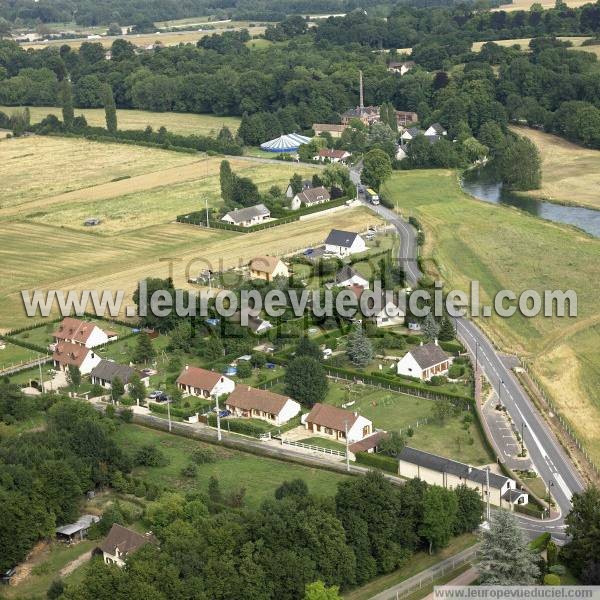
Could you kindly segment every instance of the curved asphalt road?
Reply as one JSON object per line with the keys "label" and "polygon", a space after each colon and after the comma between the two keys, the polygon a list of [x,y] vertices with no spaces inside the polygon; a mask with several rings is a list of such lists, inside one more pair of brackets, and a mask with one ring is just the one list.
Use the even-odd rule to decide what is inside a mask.
{"label": "curved asphalt road", "polygon": [[[540,476],[551,488],[552,494],[560,510],[561,515],[546,522],[518,516],[522,528],[536,535],[541,532],[548,531],[558,538],[564,537],[564,516],[570,511],[572,495],[585,487],[573,464],[509,368],[502,361],[501,355],[474,321],[462,317],[456,319],[457,334],[473,355],[477,354],[479,366],[497,391],[500,384],[502,400],[518,429],[524,423],[524,441],[534,465]],[[406,273],[409,285],[414,286],[421,275],[416,259],[418,251],[415,229],[396,213],[380,205],[374,206],[365,202],[367,206],[396,227],[401,239],[399,258]],[[351,179],[357,186],[360,182],[360,171],[350,170]]]}

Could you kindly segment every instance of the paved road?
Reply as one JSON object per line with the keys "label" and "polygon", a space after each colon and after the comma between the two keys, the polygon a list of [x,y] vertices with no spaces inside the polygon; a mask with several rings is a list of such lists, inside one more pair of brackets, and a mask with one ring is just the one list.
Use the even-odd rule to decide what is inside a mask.
{"label": "paved road", "polygon": [[[538,413],[532,402],[511,371],[503,362],[500,354],[475,322],[466,318],[456,318],[457,334],[473,355],[477,354],[479,366],[496,390],[500,383],[502,400],[518,428],[524,423],[524,440],[530,456],[540,476],[550,487],[561,513],[559,517],[543,522],[519,516],[522,527],[533,535],[537,532],[548,531],[559,538],[564,537],[564,516],[570,511],[572,494],[581,491],[584,487],[582,481],[573,464],[543,419]],[[414,286],[421,275],[416,260],[417,253],[416,232],[413,227],[398,215],[382,206],[373,206],[365,202],[367,206],[395,226],[403,240],[399,252],[399,259],[404,266],[409,285]],[[360,181],[360,164],[350,174],[353,182],[358,185]]]}

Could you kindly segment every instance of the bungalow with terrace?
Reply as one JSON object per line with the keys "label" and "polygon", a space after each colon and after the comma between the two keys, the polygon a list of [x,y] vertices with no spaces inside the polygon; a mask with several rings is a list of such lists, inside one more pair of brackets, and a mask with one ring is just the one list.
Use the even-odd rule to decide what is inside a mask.
{"label": "bungalow with terrace", "polygon": [[278,426],[285,423],[297,415],[301,409],[300,404],[288,397],[265,390],[258,389],[243,385],[238,385],[225,401],[225,408],[235,416],[261,419]]}
{"label": "bungalow with terrace", "polygon": [[257,205],[243,208],[226,213],[221,219],[223,222],[242,227],[250,227],[264,222],[269,219],[271,214],[269,209],[263,204],[259,204]]}
{"label": "bungalow with terrace", "polygon": [[309,207],[325,203],[331,199],[331,196],[328,190],[322,186],[306,189],[293,197],[291,203],[291,208],[295,210],[299,209],[303,205]]}
{"label": "bungalow with terrace", "polygon": [[102,359],[90,373],[92,384],[101,386],[106,389],[111,389],[113,381],[117,378],[124,384],[125,392],[130,390],[132,378],[136,373],[147,388],[149,385],[149,376],[141,374],[131,367],[127,365],[120,364],[108,360]]}
{"label": "bungalow with terrace", "polygon": [[334,138],[341,138],[342,134],[347,127],[347,125],[337,124],[325,124],[313,123],[312,128],[316,137],[323,133],[328,133]]}
{"label": "bungalow with terrace", "polygon": [[99,364],[102,359],[93,350],[82,345],[60,340],[55,346],[53,353],[53,361],[54,367],[62,371],[67,371],[71,366],[77,367],[82,375],[88,374]]}
{"label": "bungalow with terrace", "polygon": [[60,323],[57,330],[53,334],[55,343],[63,341],[83,346],[87,348],[92,348],[104,344],[117,338],[117,333],[102,330],[99,326],[92,322],[70,317],[66,317]]}
{"label": "bungalow with terrace", "polygon": [[105,564],[113,564],[122,568],[125,564],[126,559],[148,543],[157,544],[157,539],[150,533],[143,535],[122,526],[114,522],[108,535],[100,547]]}
{"label": "bungalow with terrace", "polygon": [[265,255],[253,258],[249,263],[250,279],[262,279],[270,283],[274,278],[279,276],[284,277],[289,277],[289,271],[286,265],[277,257]]}
{"label": "bungalow with terrace", "polygon": [[528,494],[516,488],[516,482],[511,478],[481,469],[417,449],[405,446],[398,455],[398,475],[407,479],[418,478],[432,485],[438,485],[448,489],[454,489],[462,484],[478,491],[482,501],[487,502],[488,496],[487,482],[489,477],[489,497],[490,503],[496,506],[504,506],[523,505],[528,503]]}
{"label": "bungalow with terrace", "polygon": [[365,242],[361,236],[357,233],[334,229],[333,228],[325,241],[325,251],[336,255],[340,257],[345,257],[349,255],[366,251],[367,247]]}
{"label": "bungalow with terrace", "polygon": [[332,163],[344,163],[351,157],[351,153],[347,151],[343,150],[330,149],[326,148],[320,149],[318,154],[313,157],[313,160],[324,162],[328,160]]}
{"label": "bungalow with terrace", "polygon": [[447,373],[453,361],[453,357],[439,346],[437,340],[426,344],[422,344],[412,349],[398,362],[397,371],[399,375],[409,376],[418,378],[422,380],[428,380],[435,375],[443,375]]}
{"label": "bungalow with terrace", "polygon": [[223,375],[217,372],[204,369],[197,367],[186,365],[180,374],[176,381],[178,388],[182,391],[184,395],[192,395],[197,397],[206,398],[219,396],[230,393],[235,389],[235,385],[234,381]]}
{"label": "bungalow with terrace", "polygon": [[307,430],[314,434],[344,442],[346,441],[346,430],[349,443],[358,442],[371,434],[373,429],[371,421],[360,415],[356,412],[353,412],[327,404],[316,403],[308,414],[302,416],[302,422]]}

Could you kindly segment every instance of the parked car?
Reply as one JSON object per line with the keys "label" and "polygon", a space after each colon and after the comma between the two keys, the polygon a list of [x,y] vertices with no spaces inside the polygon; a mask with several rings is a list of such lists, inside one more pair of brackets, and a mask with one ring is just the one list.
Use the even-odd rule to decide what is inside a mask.
{"label": "parked car", "polygon": [[165,393],[163,391],[159,390],[153,390],[148,396],[148,398],[152,399],[156,399],[161,396],[165,395]]}
{"label": "parked car", "polygon": [[163,393],[161,394],[155,398],[156,402],[170,402],[171,400],[169,396],[167,394]]}
{"label": "parked car", "polygon": [[306,256],[307,256],[313,253],[313,248],[307,248],[304,252],[303,254]]}
{"label": "parked car", "polygon": [[226,409],[219,412],[218,414],[220,418],[224,418],[229,416],[232,414],[231,411],[230,411]]}
{"label": "parked car", "polygon": [[325,360],[332,356],[333,352],[332,349],[328,348],[324,348],[326,349],[323,349],[323,359],[325,359]]}

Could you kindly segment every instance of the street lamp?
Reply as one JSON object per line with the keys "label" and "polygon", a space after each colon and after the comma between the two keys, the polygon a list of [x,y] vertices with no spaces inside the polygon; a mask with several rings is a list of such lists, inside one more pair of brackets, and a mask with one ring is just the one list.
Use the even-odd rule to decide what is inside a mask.
{"label": "street lamp", "polygon": [[524,429],[527,427],[523,420],[521,424],[521,448],[522,448],[521,452],[522,456],[525,456],[524,436]]}
{"label": "street lamp", "polygon": [[554,485],[553,481],[550,479],[548,482],[548,518],[550,518],[551,514],[551,488],[555,486]]}
{"label": "street lamp", "polygon": [[475,370],[476,374],[478,371],[478,353],[479,343],[480,342],[476,341],[476,345],[475,360],[476,361]]}
{"label": "street lamp", "polygon": [[502,387],[500,386],[504,385],[504,381],[503,380],[499,378],[498,383],[498,396],[500,408],[502,408],[503,407],[501,395]]}

